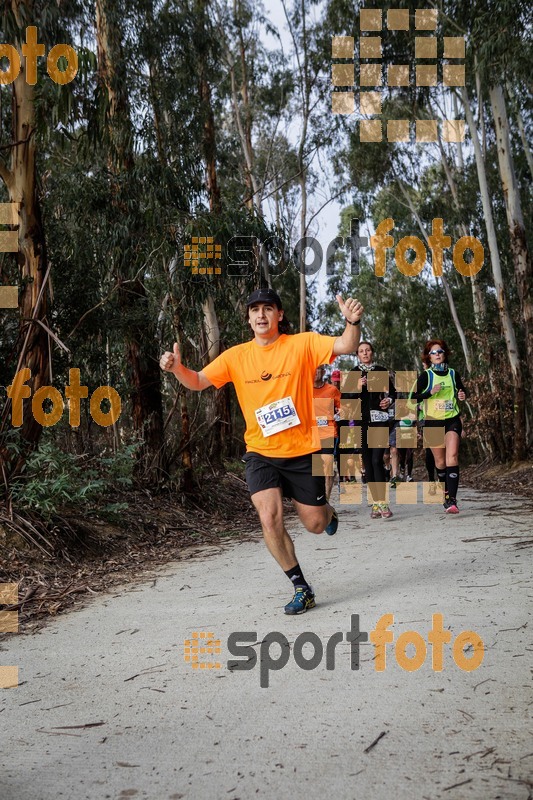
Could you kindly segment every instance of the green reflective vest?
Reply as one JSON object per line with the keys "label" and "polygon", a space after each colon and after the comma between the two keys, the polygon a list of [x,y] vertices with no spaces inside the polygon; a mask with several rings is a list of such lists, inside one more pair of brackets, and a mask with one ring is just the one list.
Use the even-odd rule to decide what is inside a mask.
{"label": "green reflective vest", "polygon": [[457,390],[455,382],[455,371],[451,368],[448,369],[448,373],[444,375],[434,372],[431,368],[427,370],[429,382],[428,390],[439,384],[444,384],[439,392],[426,399],[421,403],[420,414],[421,419],[425,419],[444,420],[456,416],[460,413],[456,395],[457,395]]}

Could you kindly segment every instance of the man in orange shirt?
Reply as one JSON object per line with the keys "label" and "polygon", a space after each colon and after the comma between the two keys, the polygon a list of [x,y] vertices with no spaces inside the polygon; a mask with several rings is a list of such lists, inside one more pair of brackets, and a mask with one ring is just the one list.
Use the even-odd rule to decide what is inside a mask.
{"label": "man in orange shirt", "polygon": [[333,486],[333,472],[334,444],[337,433],[337,425],[334,419],[334,415],[339,412],[341,395],[339,390],[324,380],[325,365],[321,365],[316,369],[313,392],[315,417],[321,448],[320,453],[325,477],[326,499],[328,503]]}
{"label": "man in orange shirt", "polygon": [[318,365],[332,362],[336,356],[355,352],[360,338],[360,319],[364,309],[356,299],[336,297],[346,323],[345,330],[339,338],[308,332],[289,336],[281,300],[273,289],[258,289],[250,295],[247,302],[248,323],[254,335],[252,341],[230,348],[197,373],[182,364],[177,343],[159,359],[161,368],[174,374],[185,387],[198,391],[213,386],[219,388],[232,381],[246,424],[246,479],[253,503],[258,513],[267,547],[293,584],[295,596],[284,608],[286,614],[301,614],[315,606],[314,592],[305,579],[295,554],[294,544],[284,525],[282,500],[284,496],[291,499],[301,521],[309,532],[335,534],[338,524],[337,514],[326,501],[324,476],[313,475],[312,455],[321,445],[313,438],[313,378]]}

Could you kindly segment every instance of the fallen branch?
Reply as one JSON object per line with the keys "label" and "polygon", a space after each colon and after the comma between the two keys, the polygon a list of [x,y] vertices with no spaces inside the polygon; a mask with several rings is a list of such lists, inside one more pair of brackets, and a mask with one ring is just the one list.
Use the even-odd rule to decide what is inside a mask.
{"label": "fallen branch", "polygon": [[363,752],[366,753],[370,752],[385,735],[386,735],[387,731],[382,731],[378,736]]}

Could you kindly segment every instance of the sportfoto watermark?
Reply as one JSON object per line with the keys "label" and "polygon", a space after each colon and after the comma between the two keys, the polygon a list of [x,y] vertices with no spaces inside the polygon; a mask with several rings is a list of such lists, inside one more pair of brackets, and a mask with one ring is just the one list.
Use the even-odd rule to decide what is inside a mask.
{"label": "sportfoto watermark", "polygon": [[[370,642],[374,647],[374,670],[382,673],[387,667],[387,645],[394,643],[394,633],[390,629],[394,622],[394,615],[389,613],[381,616],[371,633],[360,630],[359,615],[351,614],[351,629],[345,633],[335,632],[324,644],[318,635],[312,632],[298,634],[292,646],[292,655],[297,666],[304,671],[312,671],[322,663],[325,654],[326,670],[336,669],[336,646],[343,641],[350,642],[350,670],[360,670],[360,644]],[[258,641],[257,631],[230,633],[227,642],[228,652],[240,660],[228,660],[227,667],[230,671],[253,670],[259,661],[260,688],[268,688],[271,672],[280,671],[288,664],[291,653],[291,645],[283,632],[271,631],[260,641],[258,651],[254,646]],[[431,669],[436,672],[444,671],[444,646],[452,641],[452,633],[444,628],[442,614],[436,612],[432,617],[432,628],[427,634],[427,642],[421,634],[413,630],[405,631],[399,635],[389,654],[394,654],[396,663],[403,671],[414,672],[421,668],[426,661],[427,645],[431,645]],[[194,669],[209,670],[222,668],[220,661],[202,660],[201,656],[219,655],[221,651],[220,640],[214,638],[213,633],[193,632],[193,639],[185,642],[184,659]],[[475,670],[481,665],[484,657],[484,643],[476,631],[464,630],[454,640],[452,646],[453,661],[460,670],[468,672]],[[464,653],[468,647],[473,653],[468,656]],[[413,652],[408,655],[407,648],[412,648]],[[272,649],[280,651],[273,655]],[[306,646],[309,653],[303,653]]]}
{"label": "sportfoto watermark", "polygon": [[[394,250],[394,261],[399,272],[409,278],[420,274],[428,260],[428,253],[423,241],[417,236],[411,235],[402,237],[395,246],[393,237],[389,234],[394,230],[394,220],[389,217],[378,224],[375,235],[368,237],[360,235],[360,221],[355,218],[351,220],[350,235],[346,237],[336,236],[326,247],[326,275],[335,274],[335,255],[340,248],[346,248],[350,255],[350,271],[353,276],[360,273],[360,249],[370,246],[374,252],[374,272],[377,277],[385,277],[387,265],[387,250]],[[225,275],[242,277],[254,274],[258,270],[261,259],[266,258],[272,275],[281,275],[292,265],[301,273],[310,276],[315,275],[323,265],[324,249],[315,237],[305,237],[299,240],[291,252],[284,241],[275,235],[262,242],[256,237],[236,235],[227,244]],[[484,263],[484,248],[478,238],[471,236],[463,236],[453,245],[452,258],[455,269],[464,276],[472,277],[480,271]],[[434,218],[432,222],[431,235],[428,235],[433,277],[441,277],[443,272],[444,251],[452,247],[452,238],[444,233],[443,218]],[[212,258],[212,253],[196,251],[196,259],[192,262],[190,250],[186,249],[184,253],[184,264],[189,267],[193,264],[193,273],[209,274],[206,268],[198,268],[199,258],[205,259]],[[210,248],[216,247],[219,259],[222,247],[211,243]],[[197,237],[200,243],[210,237]],[[468,262],[464,255],[469,251],[470,255]],[[278,252],[277,261],[273,256],[274,251]]]}
{"label": "sportfoto watermark", "polygon": [[[78,57],[76,52],[71,46],[64,44],[56,44],[49,52],[47,58],[47,71],[50,78],[58,84],[63,85],[71,82],[76,76],[78,69]],[[37,26],[28,26],[26,30],[26,41],[21,47],[22,55],[25,60],[24,76],[27,83],[34,86],[37,82],[37,58],[45,56],[45,45],[37,43]],[[8,61],[8,69],[0,69],[0,85],[12,84],[19,75],[21,70],[21,59],[18,51],[13,45],[0,43],[0,60],[4,58]],[[65,70],[58,69],[58,63],[61,58],[65,59],[67,63]]]}
{"label": "sportfoto watermark", "polygon": [[[32,399],[32,412],[36,421],[44,427],[49,427],[58,423],[63,416],[64,406],[63,397],[55,387],[49,386],[43,386],[36,391]],[[98,387],[92,394],[90,400],[90,413],[95,423],[103,427],[107,427],[114,424],[119,418],[121,411],[121,397],[115,389],[107,385]],[[7,394],[12,402],[12,427],[20,427],[23,423],[23,398],[31,398],[31,388],[25,383],[32,377],[30,368],[24,368],[16,373],[12,384],[7,387]],[[80,400],[88,397],[88,387],[80,384],[80,369],[69,369],[69,383],[65,388],[65,395],[69,402],[69,424],[73,427],[80,427],[81,406]],[[101,404],[103,400],[108,400],[110,408],[107,412],[102,411]],[[46,413],[43,409],[43,402],[49,400],[52,408]]]}

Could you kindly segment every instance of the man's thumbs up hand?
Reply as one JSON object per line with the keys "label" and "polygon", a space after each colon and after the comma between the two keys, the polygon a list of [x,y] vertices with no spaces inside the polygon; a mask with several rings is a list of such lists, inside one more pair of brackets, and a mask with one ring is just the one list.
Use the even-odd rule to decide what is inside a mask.
{"label": "man's thumbs up hand", "polygon": [[172,353],[168,351],[163,354],[160,359],[160,368],[166,371],[175,372],[175,370],[181,363],[179,348],[179,344],[174,343]]}

